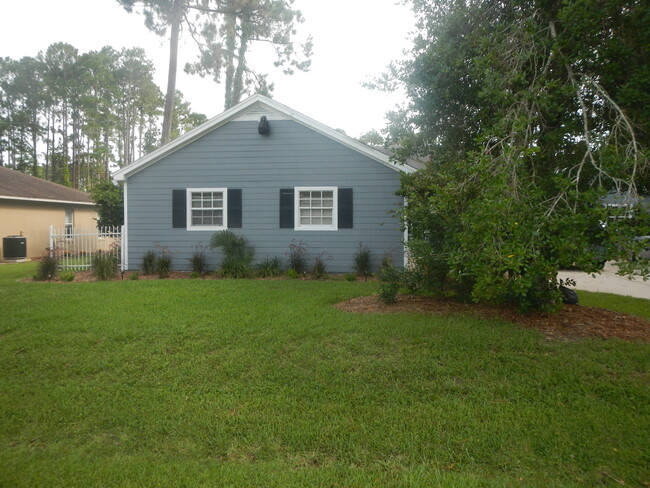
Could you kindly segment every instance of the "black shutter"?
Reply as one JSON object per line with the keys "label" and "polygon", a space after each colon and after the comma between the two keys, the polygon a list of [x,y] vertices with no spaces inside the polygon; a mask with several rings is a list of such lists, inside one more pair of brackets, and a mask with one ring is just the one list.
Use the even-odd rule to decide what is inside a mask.
{"label": "black shutter", "polygon": [[353,228],[353,188],[338,188],[338,229]]}
{"label": "black shutter", "polygon": [[187,217],[186,208],[187,196],[185,188],[180,190],[173,190],[172,201],[172,218],[173,228],[187,228]]}
{"label": "black shutter", "polygon": [[280,189],[280,228],[294,228],[294,189]]}
{"label": "black shutter", "polygon": [[227,214],[228,219],[227,220],[228,228],[242,228],[242,189],[228,189]]}

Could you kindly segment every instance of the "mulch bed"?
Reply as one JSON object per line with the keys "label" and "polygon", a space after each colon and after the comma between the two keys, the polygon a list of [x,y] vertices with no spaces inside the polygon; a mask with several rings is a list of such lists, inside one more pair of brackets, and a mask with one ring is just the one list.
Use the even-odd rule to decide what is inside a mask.
{"label": "mulch bed", "polygon": [[376,295],[356,298],[334,306],[341,310],[354,313],[377,313],[381,314],[394,313],[417,312],[440,316],[459,314],[470,315],[491,319],[502,319],[527,328],[539,329],[548,339],[573,340],[588,337],[606,339],[614,338],[646,342],[650,342],[650,322],[641,318],[600,308],[575,305],[565,305],[559,312],[551,314],[532,313],[522,314],[511,308],[477,304],[464,304],[445,299],[410,295],[399,295],[397,303],[389,305],[380,302]]}

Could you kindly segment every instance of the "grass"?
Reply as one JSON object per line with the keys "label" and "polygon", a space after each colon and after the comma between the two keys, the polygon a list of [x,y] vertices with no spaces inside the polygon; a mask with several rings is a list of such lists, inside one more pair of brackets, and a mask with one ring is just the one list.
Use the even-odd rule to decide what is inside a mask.
{"label": "grass", "polygon": [[[366,282],[275,280],[154,280],[84,283],[23,283],[15,280],[33,275],[32,264],[0,265],[0,486],[21,487],[366,487],[523,487],[639,486],[650,481],[649,345],[616,341],[549,342],[536,332],[503,322],[464,317],[438,318],[422,315],[350,315],[332,308],[333,303],[377,291]],[[648,301],[632,299],[626,306],[648,307]],[[601,294],[589,294],[589,300],[598,301]]]}

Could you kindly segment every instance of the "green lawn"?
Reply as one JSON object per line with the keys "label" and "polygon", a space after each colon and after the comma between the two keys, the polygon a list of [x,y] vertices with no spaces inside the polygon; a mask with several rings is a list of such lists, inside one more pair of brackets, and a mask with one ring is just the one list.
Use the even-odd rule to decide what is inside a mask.
{"label": "green lawn", "polygon": [[[352,315],[334,309],[332,303],[375,292],[373,283],[282,280],[157,280],[98,283],[24,283],[16,280],[33,275],[33,264],[0,265],[0,487],[67,487],[527,487],[640,486],[650,482],[650,345],[613,340],[547,341],[541,334],[506,323],[466,317],[438,318],[422,315]],[[648,300],[619,302],[648,312]],[[590,306],[598,302],[599,294],[589,294]]]}

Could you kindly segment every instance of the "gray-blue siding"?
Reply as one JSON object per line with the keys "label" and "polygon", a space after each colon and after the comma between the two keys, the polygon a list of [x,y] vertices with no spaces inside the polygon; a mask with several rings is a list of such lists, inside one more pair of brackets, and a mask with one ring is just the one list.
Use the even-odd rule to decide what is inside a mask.
{"label": "gray-blue siding", "polygon": [[[271,135],[259,136],[256,122],[237,121],[228,123],[128,178],[127,183],[128,269],[140,269],[142,254],[152,249],[165,249],[171,254],[174,269],[185,270],[190,268],[188,260],[197,245],[207,247],[213,231],[190,231],[172,227],[172,190],[189,188],[242,188],[242,229],[232,229],[236,234],[245,236],[254,247],[256,260],[277,256],[286,259],[290,243],[304,242],[311,258],[324,253],[328,272],[351,272],[354,268],[354,256],[360,242],[371,250],[376,267],[384,256],[391,256],[396,266],[401,266],[403,261],[403,237],[398,218],[390,213],[401,205],[401,198],[395,195],[399,187],[399,173],[347,147],[293,121],[271,121]],[[334,186],[353,189],[354,213],[353,228],[334,231],[299,231],[279,228],[279,190],[297,186]],[[221,261],[221,254],[209,249],[207,253],[210,269],[216,269]]]}

